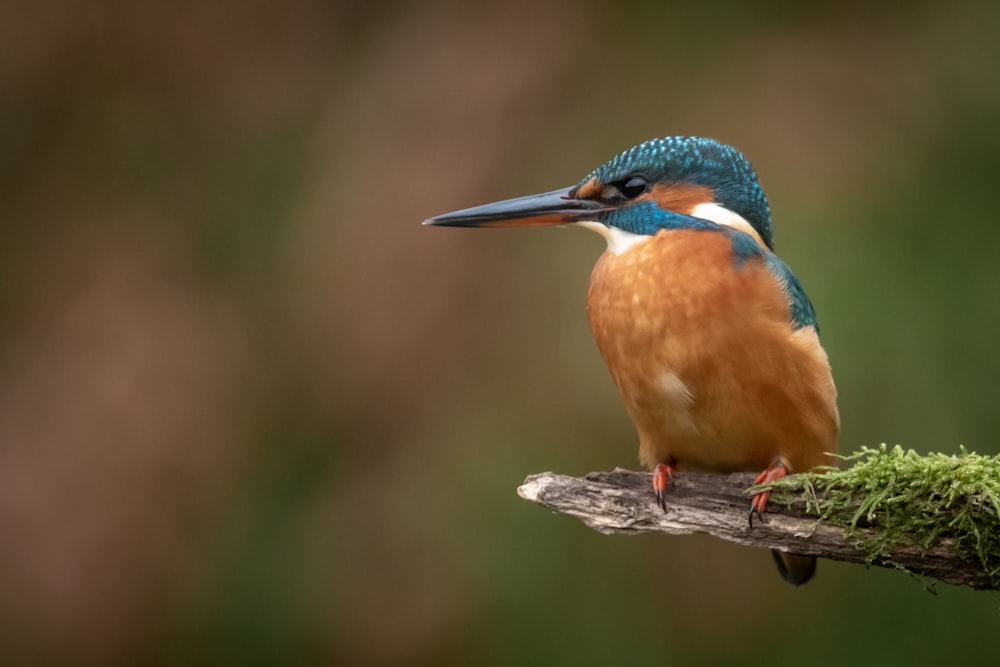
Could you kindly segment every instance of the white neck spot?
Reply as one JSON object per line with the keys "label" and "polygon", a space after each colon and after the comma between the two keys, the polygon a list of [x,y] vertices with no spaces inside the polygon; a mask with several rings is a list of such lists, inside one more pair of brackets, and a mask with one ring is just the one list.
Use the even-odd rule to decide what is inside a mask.
{"label": "white neck spot", "polygon": [[760,235],[745,218],[726,208],[716,203],[705,203],[695,206],[689,215],[738,230],[747,234],[757,241],[761,248],[766,247]]}

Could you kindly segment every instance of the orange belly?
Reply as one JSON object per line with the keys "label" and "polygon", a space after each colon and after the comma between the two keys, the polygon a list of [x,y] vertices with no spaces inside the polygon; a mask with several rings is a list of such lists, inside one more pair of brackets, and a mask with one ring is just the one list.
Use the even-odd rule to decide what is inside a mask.
{"label": "orange belly", "polygon": [[758,256],[734,265],[731,243],[724,234],[709,231],[665,230],[618,255],[607,251],[593,270],[588,297],[588,313],[591,329],[640,438],[640,459],[650,467],[666,462],[680,469],[721,472],[760,471],[779,459],[793,472],[833,463],[839,426],[835,389],[827,357],[813,327],[793,328],[788,295]]}

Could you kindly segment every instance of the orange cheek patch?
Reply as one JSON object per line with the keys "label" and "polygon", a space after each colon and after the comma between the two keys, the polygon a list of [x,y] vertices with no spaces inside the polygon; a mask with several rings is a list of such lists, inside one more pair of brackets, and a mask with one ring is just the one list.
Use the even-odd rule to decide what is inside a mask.
{"label": "orange cheek patch", "polygon": [[656,184],[651,189],[642,199],[647,199],[656,203],[662,209],[689,215],[697,205],[714,202],[714,193],[711,188],[686,184],[678,184]]}
{"label": "orange cheek patch", "polygon": [[603,185],[597,178],[592,177],[579,187],[574,194],[577,199],[597,199],[601,192]]}

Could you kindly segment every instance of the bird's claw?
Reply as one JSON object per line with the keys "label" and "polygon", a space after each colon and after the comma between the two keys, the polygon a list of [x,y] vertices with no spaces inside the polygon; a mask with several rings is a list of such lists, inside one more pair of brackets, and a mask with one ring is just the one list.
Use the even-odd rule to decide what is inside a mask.
{"label": "bird's claw", "polygon": [[660,463],[655,468],[653,472],[653,487],[658,505],[665,513],[666,509],[666,491],[668,484],[672,482],[674,474],[674,467],[668,464]]}
{"label": "bird's claw", "polygon": [[755,495],[752,499],[748,516],[749,528],[753,528],[755,515],[761,523],[767,523],[767,519],[765,515],[765,511],[767,500],[769,495],[769,491],[765,491]]}
{"label": "bird's claw", "polygon": [[[761,523],[766,523],[767,521],[764,514],[768,498],[770,494],[770,490],[764,490],[753,496],[748,517],[749,526],[752,530],[755,514]],[[776,460],[766,469],[758,475],[754,482],[754,485],[765,484],[776,480],[788,474],[788,469],[784,463],[780,460]]]}

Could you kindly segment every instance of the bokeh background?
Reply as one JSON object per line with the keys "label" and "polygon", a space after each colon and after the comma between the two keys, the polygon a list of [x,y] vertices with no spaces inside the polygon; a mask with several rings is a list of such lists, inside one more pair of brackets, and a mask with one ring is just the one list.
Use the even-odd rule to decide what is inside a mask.
{"label": "bokeh background", "polygon": [[1000,158],[1000,3],[965,1],[903,3],[401,2],[15,2],[0,4],[0,656],[2,664],[434,664],[970,664],[1000,655],[998,597],[944,586],[933,596],[906,574],[823,562],[816,582],[797,590],[778,581],[768,554],[696,537],[605,537],[519,499],[514,491],[527,473],[638,467],[636,439],[587,330],[584,307],[587,278],[604,242],[573,230],[476,231],[423,228],[420,220],[451,209],[569,185],[606,158],[641,140],[671,134],[703,134],[736,144],[754,161],[773,206],[779,251],[811,291],[839,385],[844,451],[888,441],[923,451],[997,453],[1000,304],[998,185]]}

